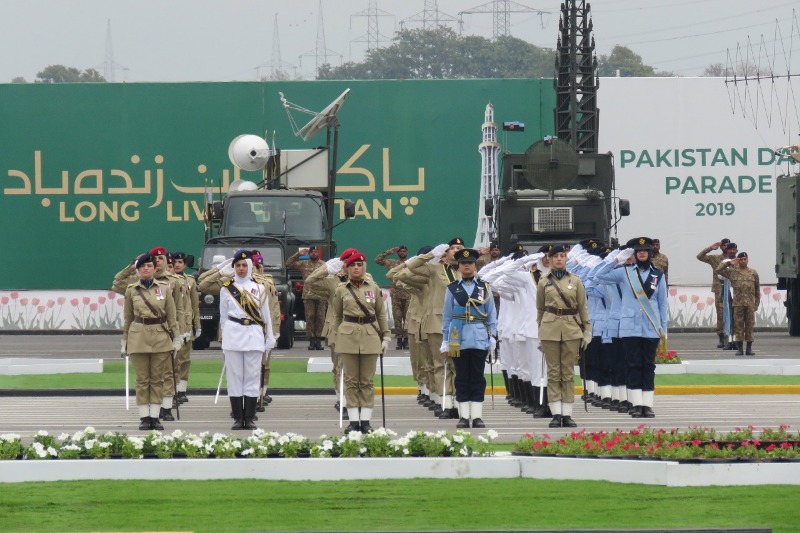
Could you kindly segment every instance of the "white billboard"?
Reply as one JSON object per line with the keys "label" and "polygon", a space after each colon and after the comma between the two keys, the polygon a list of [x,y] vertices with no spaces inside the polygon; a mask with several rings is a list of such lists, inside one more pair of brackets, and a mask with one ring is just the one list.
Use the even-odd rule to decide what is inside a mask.
{"label": "white billboard", "polygon": [[[727,237],[750,255],[750,266],[758,271],[763,284],[775,283],[775,178],[789,170],[797,172],[798,167],[775,155],[775,148],[797,143],[796,106],[790,100],[796,97],[784,88],[762,89],[752,81],[747,89],[741,84],[736,90],[726,85],[724,78],[602,78],[599,91],[600,126],[599,145],[601,152],[612,151],[615,157],[617,194],[631,201],[631,215],[620,222],[617,235],[621,242],[642,235],[661,239],[661,249],[670,258],[669,279],[671,285],[692,286],[710,286],[712,273],[709,266],[697,260],[696,255],[706,246]],[[790,116],[785,113],[788,95]]]}

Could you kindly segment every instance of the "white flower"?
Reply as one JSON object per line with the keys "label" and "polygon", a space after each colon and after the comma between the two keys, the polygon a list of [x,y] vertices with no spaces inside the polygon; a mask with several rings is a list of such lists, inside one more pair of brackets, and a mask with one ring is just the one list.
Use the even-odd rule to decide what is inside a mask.
{"label": "white flower", "polygon": [[457,434],[453,436],[453,441],[460,444],[464,442],[464,436],[461,434]]}
{"label": "white flower", "polygon": [[451,443],[449,439],[445,437],[441,437],[440,440],[440,441],[444,446],[448,447],[452,444]]}
{"label": "white flower", "polygon": [[242,444],[240,441],[236,440],[231,443],[231,446],[236,449],[240,449],[242,448]]}
{"label": "white flower", "polygon": [[327,439],[322,442],[322,450],[327,451],[331,451],[333,448],[333,442]]}
{"label": "white flower", "polygon": [[406,448],[403,449],[403,453],[404,455],[408,455],[410,454],[410,450]]}
{"label": "white flower", "polygon": [[301,435],[293,435],[292,437],[292,441],[298,443],[302,443],[307,439]]}
{"label": "white flower", "polygon": [[37,432],[37,436],[47,436],[50,434],[45,430],[40,430]]}
{"label": "white flower", "polygon": [[489,440],[493,440],[497,438],[499,435],[495,430],[491,429],[489,429],[486,433],[487,436]]}
{"label": "white flower", "polygon": [[96,434],[96,432],[95,428],[90,426],[90,427],[85,428],[84,433],[88,434],[92,434],[92,435]]}
{"label": "white flower", "polygon": [[77,431],[79,432],[74,433],[71,439],[73,441],[79,441],[83,440],[85,436],[84,432],[80,431]]}
{"label": "white flower", "polygon": [[282,436],[280,436],[277,441],[279,444],[283,446],[290,442],[290,438],[288,436],[284,435]]}
{"label": "white flower", "polygon": [[53,457],[57,457],[58,453],[56,449],[51,446],[49,447],[48,447],[46,451],[47,453],[48,454]]}
{"label": "white flower", "polygon": [[253,449],[248,449],[241,451],[241,455],[246,457],[247,456],[251,455],[253,453]]}
{"label": "white flower", "polygon": [[11,442],[15,442],[21,439],[21,436],[18,434],[10,433],[8,434],[4,434],[0,435],[0,441]]}
{"label": "white flower", "polygon": [[350,441],[355,442],[361,442],[362,440],[363,434],[359,431],[352,431],[347,435],[347,439]]}
{"label": "white flower", "polygon": [[459,454],[462,456],[467,456],[469,452],[468,451],[466,447],[462,447],[459,451]]}
{"label": "white flower", "polygon": [[359,454],[364,455],[362,454],[366,454],[367,450],[367,448],[363,446],[359,448]]}
{"label": "white flower", "polygon": [[175,439],[179,439],[179,438],[183,437],[184,433],[179,429],[177,429],[171,433],[171,437]]}
{"label": "white flower", "polygon": [[59,435],[57,439],[59,442],[63,442],[69,439],[69,434],[65,433],[63,433]]}
{"label": "white flower", "polygon": [[488,441],[486,437],[482,435],[480,435],[477,438],[480,442],[484,443],[488,443]]}
{"label": "white flower", "polygon": [[84,442],[84,446],[86,450],[88,450],[92,449],[97,442],[97,440],[95,439],[89,439]]}

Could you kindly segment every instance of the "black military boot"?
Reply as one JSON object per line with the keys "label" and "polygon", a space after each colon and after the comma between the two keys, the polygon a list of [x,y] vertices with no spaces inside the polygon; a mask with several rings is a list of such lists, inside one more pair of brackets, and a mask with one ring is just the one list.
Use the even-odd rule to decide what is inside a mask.
{"label": "black military boot", "polygon": [[343,433],[348,434],[354,431],[361,431],[361,425],[359,421],[351,421],[347,428],[346,427]]}
{"label": "black military boot", "polygon": [[[547,418],[553,416],[549,408],[547,392],[547,387],[542,387],[543,390],[542,395],[542,401],[538,406],[537,410],[533,414],[533,418]],[[537,403],[538,401],[538,392],[537,394]]]}
{"label": "black military boot", "polygon": [[571,418],[571,416],[566,415],[562,415],[561,420],[561,427],[577,427],[577,423]]}
{"label": "black military boot", "polygon": [[745,355],[749,356],[753,356],[755,355],[753,351],[752,352],[752,347],[753,341],[747,341],[746,344],[746,348]]}
{"label": "black military boot", "polygon": [[157,417],[150,417],[150,429],[157,430],[163,430],[164,428]]}
{"label": "black military boot", "polygon": [[232,409],[232,416],[235,422],[231,428],[233,430],[239,430],[244,429],[244,419],[243,402],[242,397],[229,397]]}
{"label": "black military boot", "polygon": [[149,430],[151,425],[150,421],[150,417],[146,417],[141,417],[140,420],[139,430]]}
{"label": "black military boot", "polygon": [[162,407],[161,409],[160,407],[159,419],[166,421],[174,421],[175,419],[172,414],[170,409],[166,409]]}
{"label": "black military boot", "polygon": [[186,392],[182,391],[183,392],[178,392],[177,397],[177,402],[181,404],[186,403],[190,400],[187,397]]}
{"label": "black military boot", "polygon": [[459,419],[458,408],[449,408],[447,409],[443,409],[442,414],[438,415],[438,419]]}
{"label": "black military boot", "polygon": [[724,334],[719,334],[719,342],[717,346],[717,348],[721,348],[720,349],[724,348],[725,344],[725,338]]}
{"label": "black military boot", "polygon": [[457,424],[456,423],[456,428],[459,429],[469,428],[470,426],[470,422],[468,419],[464,418],[460,418]]}
{"label": "black military boot", "polygon": [[509,401],[512,399],[511,389],[510,388],[509,378],[508,374],[506,370],[502,370],[502,374],[505,386],[507,393],[505,397],[506,400]]}
{"label": "black military boot", "polygon": [[403,348],[403,342],[402,338],[398,337],[396,340],[396,350],[402,350]]}
{"label": "black military boot", "polygon": [[320,337],[318,338],[317,339],[316,350],[324,350],[326,349],[323,343],[324,338]]}
{"label": "black military boot", "polygon": [[405,350],[409,350],[409,342],[407,337],[403,339],[403,349]]}
{"label": "black military boot", "polygon": [[513,399],[511,405],[518,408],[523,407],[525,404],[522,389],[522,381],[517,375],[512,375],[511,378],[513,393]]}
{"label": "black military boot", "polygon": [[360,424],[360,430],[362,434],[372,433],[374,430],[369,421],[361,421]]}
{"label": "black military boot", "polygon": [[552,419],[548,425],[551,428],[557,428],[561,427],[562,423],[562,415],[558,414],[555,414]]}
{"label": "black military boot", "polygon": [[309,344],[307,350],[315,350],[316,348],[316,339],[313,337],[309,337]]}
{"label": "black military boot", "polygon": [[244,418],[243,429],[249,430],[253,430],[258,429],[254,422],[255,420],[255,410],[257,402],[257,397],[244,396]]}
{"label": "black military boot", "polygon": [[736,347],[737,351],[735,355],[740,356],[744,355],[743,346],[743,342],[741,341],[737,341],[736,343]]}

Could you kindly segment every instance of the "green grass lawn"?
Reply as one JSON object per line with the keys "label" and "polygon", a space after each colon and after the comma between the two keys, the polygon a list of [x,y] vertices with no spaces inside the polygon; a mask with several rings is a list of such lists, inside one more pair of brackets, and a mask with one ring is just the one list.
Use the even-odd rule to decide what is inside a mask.
{"label": "green grass lawn", "polygon": [[[0,376],[0,389],[117,389],[124,385],[124,361],[105,361],[103,373],[40,375]],[[775,385],[800,384],[800,376],[734,375],[710,374],[704,375],[693,374],[689,375],[664,375],[656,377],[656,385]],[[303,360],[274,360],[271,364],[270,388],[330,388],[332,384],[332,376],[328,373],[306,373],[307,363]],[[195,361],[191,367],[191,386],[195,388],[216,388],[222,367],[222,361]],[[403,386],[412,387],[416,385],[410,376],[385,376],[384,380],[387,387]],[[494,377],[495,386],[503,386],[502,376],[497,372]],[[131,367],[131,387],[134,386],[133,368]],[[486,375],[488,385],[490,381],[490,375]],[[376,377],[376,384],[380,384],[380,378]],[[580,384],[580,379],[576,376],[576,384]]]}
{"label": "green grass lawn", "polygon": [[[324,530],[328,531],[411,530],[415,531],[634,528],[771,528],[775,533],[797,531],[800,507],[790,502],[800,501],[800,486],[673,488],[589,481],[559,481],[520,479],[473,479],[457,480],[417,479],[411,480],[290,482],[247,480],[201,481],[116,481],[25,483],[4,485],[0,491],[0,530],[26,532],[72,531],[186,531],[207,532]],[[370,468],[369,459],[354,460],[354,468]]]}

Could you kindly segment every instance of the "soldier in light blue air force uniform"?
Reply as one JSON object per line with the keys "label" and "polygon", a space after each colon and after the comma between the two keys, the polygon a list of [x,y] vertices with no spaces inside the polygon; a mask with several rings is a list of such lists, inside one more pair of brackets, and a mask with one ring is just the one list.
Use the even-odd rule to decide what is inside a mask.
{"label": "soldier in light blue air force uniform", "polygon": [[495,303],[488,284],[475,277],[478,252],[472,249],[464,249],[456,252],[461,279],[453,282],[447,288],[442,314],[443,328],[443,343],[441,351],[453,357],[455,369],[455,388],[460,418],[456,428],[469,428],[471,419],[473,428],[484,428],[485,424],[482,419],[482,409],[486,384],[484,373],[487,354],[494,350],[496,344],[497,326]]}

